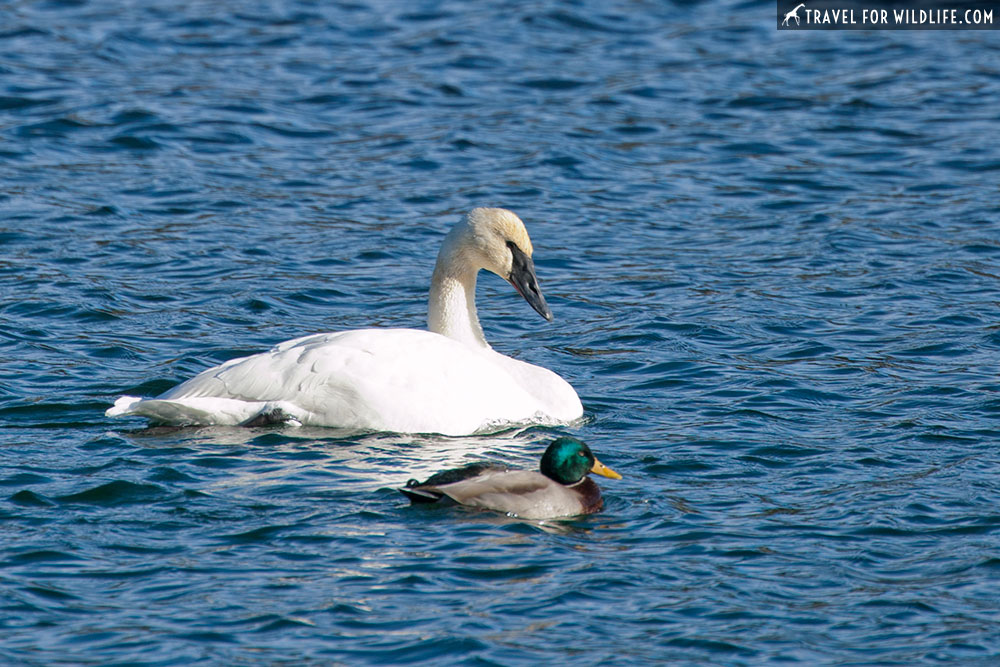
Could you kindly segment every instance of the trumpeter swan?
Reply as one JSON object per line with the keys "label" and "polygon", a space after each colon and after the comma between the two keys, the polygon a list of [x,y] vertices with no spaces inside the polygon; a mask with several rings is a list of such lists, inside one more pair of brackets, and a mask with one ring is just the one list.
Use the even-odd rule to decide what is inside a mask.
{"label": "trumpeter swan", "polygon": [[555,372],[499,354],[487,344],[475,307],[476,277],[481,268],[505,278],[538,313],[550,321],[553,316],[538,286],[532,258],[533,248],[523,223],[513,212],[499,208],[475,208],[446,235],[431,281],[428,312],[428,331],[409,329],[366,329],[312,335],[284,342],[265,353],[234,359],[207,370],[151,400],[123,396],[105,413],[109,416],[139,415],[161,424],[188,425],[258,425],[278,422],[377,431],[465,435],[493,430],[520,423],[564,424],[582,416],[582,406],[574,389]]}

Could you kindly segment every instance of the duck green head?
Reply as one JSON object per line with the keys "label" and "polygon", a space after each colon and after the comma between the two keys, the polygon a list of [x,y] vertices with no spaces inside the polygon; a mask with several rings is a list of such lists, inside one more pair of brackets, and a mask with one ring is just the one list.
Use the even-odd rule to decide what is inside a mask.
{"label": "duck green head", "polygon": [[575,484],[581,480],[590,472],[614,479],[621,479],[621,475],[615,472],[597,460],[587,445],[581,441],[570,437],[560,437],[553,441],[548,447],[542,457],[540,467],[542,473],[551,479],[564,485]]}

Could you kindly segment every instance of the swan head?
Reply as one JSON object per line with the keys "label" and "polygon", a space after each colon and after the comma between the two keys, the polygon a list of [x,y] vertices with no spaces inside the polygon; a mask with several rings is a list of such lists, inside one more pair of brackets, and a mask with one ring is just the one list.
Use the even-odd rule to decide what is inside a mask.
{"label": "swan head", "polygon": [[564,436],[556,439],[548,446],[541,460],[540,469],[544,475],[563,485],[570,485],[579,482],[589,472],[615,479],[621,479],[621,475],[598,461],[586,444],[574,438]]}
{"label": "swan head", "polygon": [[474,256],[476,264],[508,281],[536,312],[551,322],[553,316],[540,289],[532,260],[533,247],[524,225],[518,216],[507,209],[479,207],[469,212],[464,229],[465,243]]}

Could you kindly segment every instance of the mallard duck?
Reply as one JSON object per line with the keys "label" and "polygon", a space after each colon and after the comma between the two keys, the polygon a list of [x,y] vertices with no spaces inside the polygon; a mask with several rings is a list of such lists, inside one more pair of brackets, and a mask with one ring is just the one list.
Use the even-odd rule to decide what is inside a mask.
{"label": "mallard duck", "polygon": [[356,430],[463,435],[500,429],[516,423],[565,424],[582,416],[582,405],[572,386],[551,370],[508,357],[493,350],[486,341],[475,308],[476,275],[482,268],[505,278],[544,319],[553,317],[538,284],[532,259],[533,248],[524,225],[515,213],[499,208],[475,208],[446,235],[431,281],[427,331],[411,329],[365,329],[312,335],[281,343],[270,351],[224,362],[151,399],[123,396],[105,413],[110,416],[140,415],[157,422],[178,425],[229,425],[260,426],[276,423],[342,427]]}
{"label": "mallard duck", "polygon": [[432,503],[447,498],[462,505],[499,511],[525,519],[545,519],[594,513],[602,509],[603,503],[599,486],[587,476],[588,471],[613,479],[622,479],[620,475],[598,461],[586,444],[572,437],[560,437],[550,444],[541,458],[540,471],[512,470],[503,465],[494,463],[478,463],[437,473],[421,483],[412,478],[400,491],[414,503]]}

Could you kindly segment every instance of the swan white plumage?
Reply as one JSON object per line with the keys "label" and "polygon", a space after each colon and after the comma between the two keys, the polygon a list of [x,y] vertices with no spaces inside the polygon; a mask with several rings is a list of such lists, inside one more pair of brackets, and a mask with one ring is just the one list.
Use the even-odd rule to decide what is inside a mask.
{"label": "swan white plumage", "polygon": [[341,427],[360,430],[467,435],[521,423],[564,424],[582,416],[582,405],[574,389],[555,372],[496,353],[486,341],[475,308],[475,290],[478,271],[484,268],[508,280],[536,311],[550,321],[553,316],[539,288],[532,259],[533,248],[523,223],[513,212],[498,208],[475,208],[446,235],[432,278],[428,310],[428,331],[408,329],[367,329],[312,335],[284,342],[267,352],[235,359],[207,370],[153,399],[123,396],[105,413],[109,416],[140,415],[159,423],[179,425],[257,425],[276,422]]}

